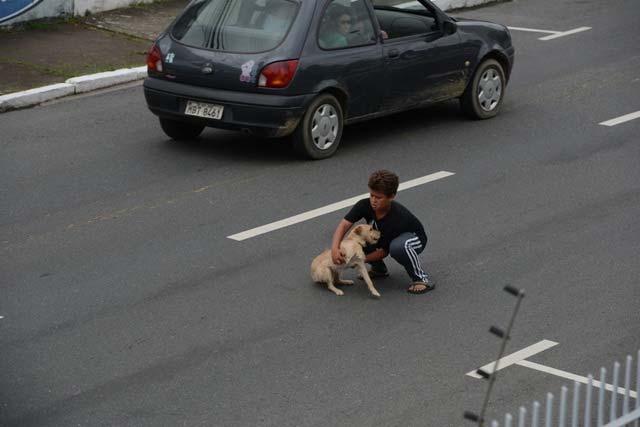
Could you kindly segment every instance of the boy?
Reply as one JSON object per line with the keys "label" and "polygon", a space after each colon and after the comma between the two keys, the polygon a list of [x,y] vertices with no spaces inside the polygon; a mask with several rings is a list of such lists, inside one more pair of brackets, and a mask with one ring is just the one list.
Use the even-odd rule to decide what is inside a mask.
{"label": "boy", "polygon": [[368,183],[370,198],[361,200],[357,202],[338,225],[334,233],[332,241],[332,259],[335,264],[341,264],[345,262],[344,255],[340,251],[339,246],[344,236],[354,223],[364,218],[366,222],[381,232],[381,238],[375,246],[365,248],[366,257],[365,261],[372,266],[370,277],[383,277],[388,276],[387,268],[382,260],[389,255],[403,266],[411,278],[412,282],[407,291],[414,294],[421,294],[436,288],[422,268],[418,255],[424,250],[427,242],[427,236],[421,223],[409,210],[394,200],[399,184],[398,175],[386,170],[377,170],[370,175]]}

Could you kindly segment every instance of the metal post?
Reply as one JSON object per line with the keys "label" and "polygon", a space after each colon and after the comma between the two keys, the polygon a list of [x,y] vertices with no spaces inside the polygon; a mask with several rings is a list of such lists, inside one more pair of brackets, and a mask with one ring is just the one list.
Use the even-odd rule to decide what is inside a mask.
{"label": "metal post", "polygon": [[506,347],[507,341],[509,340],[512,328],[518,311],[522,300],[524,297],[524,291],[513,287],[507,284],[504,288],[504,290],[517,298],[516,304],[513,311],[506,331],[504,334],[498,356],[493,366],[492,372],[490,372],[489,383],[479,418],[479,427],[482,427],[484,422],[484,418],[491,393],[499,368],[499,362],[503,355]]}
{"label": "metal post", "polygon": [[568,390],[566,386],[562,386],[561,391],[561,396],[559,408],[559,427],[565,427],[566,417],[566,402],[567,392]]}
{"label": "metal post", "polygon": [[533,405],[532,414],[532,427],[538,427],[539,411],[540,405],[538,401],[534,401]]}
{"label": "metal post", "polygon": [[599,397],[598,406],[597,423],[597,427],[602,427],[604,424],[604,403],[605,395],[606,373],[606,368],[601,367],[600,374]]}
{"label": "metal post", "polygon": [[549,393],[547,393],[546,405],[545,426],[546,427],[552,427],[552,418],[553,398],[553,394]]}
{"label": "metal post", "polygon": [[[638,409],[640,408],[640,349],[637,354],[637,367],[636,376],[637,374],[636,383],[636,403],[635,408]],[[634,424],[634,427],[640,427],[640,421],[636,420]]]}
{"label": "metal post", "polygon": [[518,426],[519,427],[525,427],[525,423],[526,413],[527,412],[525,407],[521,406],[519,409]]}
{"label": "metal post", "polygon": [[584,427],[591,427],[591,403],[592,393],[593,381],[593,377],[590,373],[588,376],[588,381],[586,393],[586,399],[584,417]]}
{"label": "metal post", "polygon": [[578,409],[579,407],[579,403],[580,383],[576,382],[574,382],[573,402],[572,421],[572,427],[578,427],[579,417]]}
{"label": "metal post", "polygon": [[618,384],[618,380],[620,364],[616,361],[614,364],[613,377],[613,390],[611,400],[610,417],[610,421],[614,421],[617,415],[617,410],[616,406],[617,404]]}
{"label": "metal post", "polygon": [[512,417],[510,413],[507,413],[505,416],[505,427],[512,427]]}
{"label": "metal post", "polygon": [[629,411],[629,403],[631,383],[631,371],[632,359],[629,354],[626,359],[625,372],[625,393],[623,401],[623,415],[626,415]]}

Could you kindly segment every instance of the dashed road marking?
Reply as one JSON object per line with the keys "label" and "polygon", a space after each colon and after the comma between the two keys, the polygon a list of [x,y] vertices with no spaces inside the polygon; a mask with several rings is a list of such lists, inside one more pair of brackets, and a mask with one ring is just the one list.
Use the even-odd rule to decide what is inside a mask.
{"label": "dashed road marking", "polygon": [[[525,367],[560,377],[579,382],[583,384],[588,384],[588,378],[583,376],[577,375],[564,371],[526,360],[523,360],[516,363],[519,366]],[[620,394],[625,395],[626,390],[622,387],[618,387],[616,391]],[[594,379],[592,381],[593,387],[600,387],[601,382]],[[605,384],[605,389],[612,392],[615,388],[609,384]],[[636,398],[638,394],[634,391],[630,391],[630,397]]]}
{"label": "dashed road marking", "polygon": [[[537,343],[511,354],[503,357],[497,361],[495,361],[481,367],[482,370],[490,374],[494,372],[495,365],[498,364],[498,371],[508,367],[518,362],[548,349],[558,344],[557,342],[546,340],[542,340]],[[476,373],[476,369],[472,371],[465,374],[478,379],[483,378]]]}
{"label": "dashed road marking", "polygon": [[636,112],[628,114],[612,119],[599,123],[600,125],[607,126],[609,127],[614,126],[636,119],[640,118],[640,111],[636,111]]}
{"label": "dashed road marking", "polygon": [[538,40],[546,41],[575,34],[577,33],[586,31],[591,30],[591,27],[581,27],[563,32],[559,32],[553,35],[543,37]]}
{"label": "dashed road marking", "polygon": [[[241,241],[305,221],[348,207],[360,200],[370,196],[366,193],[319,208],[312,210],[277,221],[258,227],[228,236],[227,237],[232,240]],[[400,191],[445,178],[454,175],[454,173],[445,171],[435,173],[411,180],[400,184],[398,190]]]}
{"label": "dashed road marking", "polygon": [[549,34],[548,36],[540,37],[539,40],[546,41],[555,39],[559,38],[590,30],[593,28],[591,27],[581,27],[565,31],[561,31],[545,30],[529,28],[507,26],[511,30],[518,31],[531,32],[535,32]]}
{"label": "dashed road marking", "polygon": [[[481,367],[482,370],[489,374],[493,374],[497,362],[497,371],[515,365],[531,369],[585,384],[589,384],[589,379],[585,377],[526,360],[527,358],[546,350],[558,344],[557,342],[547,340],[543,340],[539,342]],[[478,379],[482,379],[481,375],[477,374],[477,369],[467,373],[466,375]],[[625,396],[626,390],[622,387],[617,387],[616,392]],[[601,382],[592,378],[592,383],[593,387],[600,387]],[[613,386],[605,383],[604,386],[606,390],[611,391],[615,390]],[[629,396],[637,399],[638,395],[636,391],[630,391]]]}
{"label": "dashed road marking", "polygon": [[516,27],[509,26],[507,27],[511,30],[527,32],[535,32],[553,34],[558,34],[558,32],[556,31],[546,30],[534,29],[530,28]]}

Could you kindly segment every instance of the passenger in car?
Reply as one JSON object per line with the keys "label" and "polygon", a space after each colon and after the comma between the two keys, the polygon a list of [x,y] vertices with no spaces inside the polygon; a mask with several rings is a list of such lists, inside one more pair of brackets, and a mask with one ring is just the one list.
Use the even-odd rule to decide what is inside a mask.
{"label": "passenger in car", "polygon": [[335,12],[330,14],[326,26],[319,36],[321,47],[329,49],[339,48],[348,46],[349,42],[347,38],[351,30],[352,20],[350,14],[346,12]]}

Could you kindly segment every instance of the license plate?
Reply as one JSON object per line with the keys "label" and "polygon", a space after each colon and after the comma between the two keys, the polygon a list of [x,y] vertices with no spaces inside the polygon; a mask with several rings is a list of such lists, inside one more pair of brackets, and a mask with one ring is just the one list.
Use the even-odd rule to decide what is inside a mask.
{"label": "license plate", "polygon": [[212,104],[198,102],[192,101],[187,101],[185,112],[186,115],[196,116],[210,119],[214,119],[218,120],[222,118],[224,106]]}

